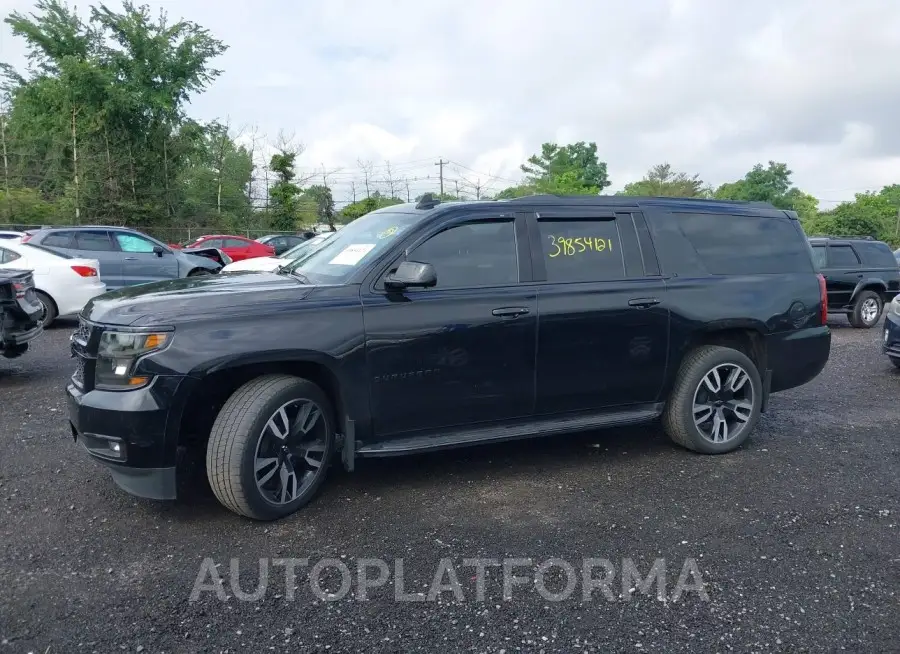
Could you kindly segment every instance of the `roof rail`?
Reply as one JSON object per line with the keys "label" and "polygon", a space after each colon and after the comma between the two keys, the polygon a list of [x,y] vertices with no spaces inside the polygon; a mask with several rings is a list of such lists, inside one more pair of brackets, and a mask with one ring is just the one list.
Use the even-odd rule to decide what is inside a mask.
{"label": "roof rail", "polygon": [[421,198],[416,205],[416,209],[432,209],[442,202],[439,198],[435,198],[434,194],[430,193],[425,193]]}
{"label": "roof rail", "polygon": [[829,235],[815,234],[808,237],[811,238],[822,238],[840,240],[869,240],[873,241],[878,239],[870,235]]}

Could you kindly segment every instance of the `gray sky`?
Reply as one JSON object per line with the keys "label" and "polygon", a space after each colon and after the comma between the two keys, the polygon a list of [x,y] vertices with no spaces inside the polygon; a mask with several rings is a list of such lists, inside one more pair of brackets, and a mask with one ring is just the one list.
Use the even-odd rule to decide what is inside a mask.
{"label": "gray sky", "polygon": [[[488,180],[496,191],[519,177],[518,166],[544,142],[596,141],[616,190],[664,160],[715,185],[741,177],[754,163],[773,159],[789,163],[796,184],[828,205],[900,180],[900,6],[896,0],[640,0],[630,3],[601,0],[217,0],[146,1],[149,5],[202,24],[231,47],[214,65],[226,71],[209,91],[193,100],[192,114],[199,119],[228,118],[236,129],[253,127],[273,141],[282,128],[307,147],[300,161],[305,170],[327,168],[338,201],[349,199],[351,180],[362,186],[357,158],[374,160],[376,177],[385,177],[384,160],[390,160],[396,177],[436,177],[438,157],[455,162],[446,168],[447,180]],[[0,59],[24,68],[23,47],[4,24],[0,36]],[[1,13],[32,8],[32,2],[0,0]],[[412,194],[437,187],[435,178],[412,182]]]}

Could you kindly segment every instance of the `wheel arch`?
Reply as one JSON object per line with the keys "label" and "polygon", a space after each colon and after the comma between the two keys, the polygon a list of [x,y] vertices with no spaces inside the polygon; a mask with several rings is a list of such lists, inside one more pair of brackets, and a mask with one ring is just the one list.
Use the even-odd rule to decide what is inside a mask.
{"label": "wheel arch", "polygon": [[886,284],[883,280],[876,278],[869,278],[864,280],[860,280],[857,284],[851,296],[849,304],[852,305],[863,291],[872,291],[878,294],[884,303],[883,294],[887,292],[888,289]]}
{"label": "wheel arch", "polygon": [[289,352],[256,353],[249,356],[235,357],[217,361],[192,371],[182,382],[185,386],[179,394],[181,398],[176,411],[172,412],[169,421],[170,447],[205,445],[215,418],[225,401],[242,385],[255,378],[268,374],[285,374],[307,379],[319,386],[328,397],[335,409],[335,427],[338,433],[343,433],[344,420],[355,413],[353,403],[348,391],[349,387],[340,376],[338,361],[316,352]]}

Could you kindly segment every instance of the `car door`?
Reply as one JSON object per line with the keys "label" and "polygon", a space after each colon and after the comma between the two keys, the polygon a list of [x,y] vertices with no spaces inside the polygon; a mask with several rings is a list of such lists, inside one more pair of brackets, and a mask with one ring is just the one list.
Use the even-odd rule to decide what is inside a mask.
{"label": "car door", "polygon": [[454,221],[408,244],[408,260],[432,264],[436,269],[437,285],[429,289],[385,290],[382,279],[402,261],[402,257],[380,271],[380,276],[361,292],[366,330],[366,347],[373,425],[378,438],[530,416],[533,407],[536,306],[535,289],[519,282],[530,276],[530,263],[522,218],[518,230],[513,215],[493,214]]}
{"label": "car door", "polygon": [[73,231],[74,248],[67,250],[66,253],[75,256],[98,260],[100,269],[99,274],[101,279],[110,290],[121,287],[123,283],[123,255],[114,244],[108,231],[104,229],[82,229]]}
{"label": "car door", "polygon": [[[114,231],[113,236],[117,246],[123,255],[123,284],[127,286],[179,278],[178,260],[168,248],[145,237],[131,232]],[[162,248],[162,255],[155,253],[154,248]]]}
{"label": "car door", "polygon": [[861,264],[857,255],[849,244],[828,244],[827,251],[828,269],[825,275],[828,294],[828,302],[831,307],[843,307],[849,304],[854,290],[857,284],[864,275],[860,270]]}
{"label": "car door", "polygon": [[276,256],[281,254],[289,249],[286,237],[275,237],[264,243],[264,245],[268,245],[274,248]]}
{"label": "car door", "polygon": [[669,343],[670,312],[666,304],[666,291],[642,214],[571,208],[541,211],[529,218],[535,281],[538,285],[538,328],[536,370],[536,414],[551,414],[589,410],[606,410],[618,406],[656,402],[664,382]]}

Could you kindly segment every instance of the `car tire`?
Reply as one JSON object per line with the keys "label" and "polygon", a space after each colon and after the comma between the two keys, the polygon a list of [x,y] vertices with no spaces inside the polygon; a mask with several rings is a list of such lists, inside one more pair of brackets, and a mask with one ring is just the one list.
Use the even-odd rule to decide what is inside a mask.
{"label": "car tire", "polygon": [[889,358],[891,362],[896,368],[900,369],[900,357],[898,357],[890,356]]}
{"label": "car tire", "polygon": [[[243,385],[229,397],[215,419],[207,446],[206,461],[207,474],[211,488],[221,504],[235,513],[256,520],[274,520],[293,513],[306,504],[315,496],[325,477],[329,461],[335,447],[335,420],[333,407],[326,394],[309,380],[287,375],[265,375]],[[303,440],[307,436],[316,440]]]}
{"label": "car tire", "polygon": [[199,268],[192,270],[188,273],[188,277],[205,276],[214,274],[212,272],[206,269]]}
{"label": "car tire", "polygon": [[50,296],[42,291],[35,291],[35,294],[43,308],[43,316],[42,321],[45,328],[49,326],[54,322],[58,315],[58,311],[55,303]]}
{"label": "car tire", "polygon": [[868,290],[860,292],[853,304],[852,310],[849,316],[849,320],[852,326],[858,328],[872,328],[877,324],[881,316],[883,306],[883,302],[877,293]]}
{"label": "car tire", "polygon": [[[674,442],[692,451],[707,454],[721,454],[735,450],[745,441],[759,419],[762,404],[763,386],[756,365],[744,353],[728,347],[707,345],[700,347],[688,353],[683,360],[662,416],[665,431]],[[717,397],[712,394],[712,388],[705,380],[715,381],[718,376],[720,389],[726,391]],[[728,400],[730,386],[740,382],[736,392],[731,393],[732,397]],[[695,411],[695,406],[705,407],[702,411]],[[698,421],[708,415],[708,420]]]}

